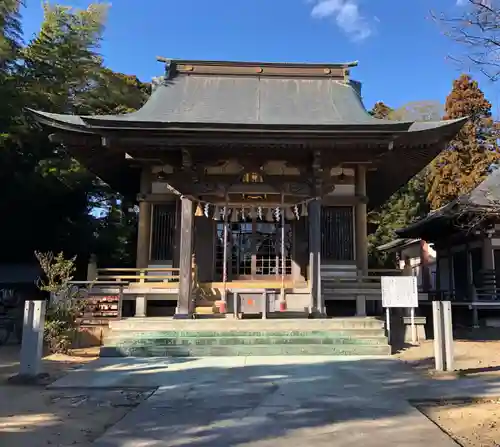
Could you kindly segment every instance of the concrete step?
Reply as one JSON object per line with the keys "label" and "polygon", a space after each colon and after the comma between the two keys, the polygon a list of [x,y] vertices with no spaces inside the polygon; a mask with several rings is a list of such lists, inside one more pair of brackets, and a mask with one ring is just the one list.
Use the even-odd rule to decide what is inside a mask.
{"label": "concrete step", "polygon": [[190,345],[219,345],[223,346],[230,345],[272,345],[281,344],[314,345],[351,344],[382,345],[387,344],[387,340],[385,336],[375,337],[362,337],[358,338],[336,337],[316,337],[286,336],[263,336],[259,337],[247,336],[203,337],[180,337],[150,338],[135,338],[121,337],[118,333],[117,335],[106,338],[106,346],[160,346],[179,345],[183,346]]}
{"label": "concrete step", "polygon": [[391,354],[391,347],[386,345],[300,345],[285,344],[281,345],[249,345],[215,346],[211,345],[203,346],[126,346],[122,347],[114,346],[106,346],[101,348],[101,356],[106,357],[123,357],[127,356],[140,357],[196,357],[219,356],[257,356],[302,355],[314,356],[315,355],[324,355],[329,356],[336,355],[343,356],[350,355],[361,356],[365,355],[370,356],[386,356]]}
{"label": "concrete step", "polygon": [[197,315],[212,315],[216,313],[217,313],[215,307],[213,306],[196,306],[194,310],[194,313]]}
{"label": "concrete step", "polygon": [[349,329],[380,329],[384,328],[384,322],[380,319],[368,317],[354,317],[323,319],[294,319],[242,320],[227,319],[219,320],[176,320],[166,317],[152,317],[138,318],[134,317],[110,322],[110,329],[124,331],[192,331],[248,331],[252,332],[269,331],[319,331],[325,331]]}
{"label": "concrete step", "polygon": [[283,332],[274,330],[248,331],[241,330],[215,331],[182,330],[176,331],[169,330],[161,331],[112,331],[109,336],[113,338],[117,337],[121,339],[158,339],[181,338],[193,338],[191,339],[206,338],[239,337],[286,337],[339,338],[349,339],[362,338],[373,338],[384,337],[384,329],[345,329],[336,331],[299,331],[301,330]]}

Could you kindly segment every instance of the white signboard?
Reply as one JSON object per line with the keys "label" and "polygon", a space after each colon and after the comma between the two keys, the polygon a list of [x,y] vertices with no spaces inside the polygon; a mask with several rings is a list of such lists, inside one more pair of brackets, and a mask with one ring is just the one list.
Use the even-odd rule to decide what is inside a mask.
{"label": "white signboard", "polygon": [[404,308],[418,308],[417,278],[414,276],[386,276],[381,277],[382,305],[385,308],[397,307]]}

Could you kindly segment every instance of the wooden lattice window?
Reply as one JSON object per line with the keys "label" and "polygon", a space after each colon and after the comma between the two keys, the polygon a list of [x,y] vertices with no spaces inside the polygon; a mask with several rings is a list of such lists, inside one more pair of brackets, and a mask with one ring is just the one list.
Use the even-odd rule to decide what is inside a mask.
{"label": "wooden lattice window", "polygon": [[350,261],[354,260],[354,246],[353,207],[349,206],[331,206],[322,208],[321,219],[321,254],[323,259],[338,261]]}
{"label": "wooden lattice window", "polygon": [[173,260],[173,256],[175,235],[175,226],[176,208],[175,204],[153,204],[152,224],[151,245],[151,260],[158,261]]}

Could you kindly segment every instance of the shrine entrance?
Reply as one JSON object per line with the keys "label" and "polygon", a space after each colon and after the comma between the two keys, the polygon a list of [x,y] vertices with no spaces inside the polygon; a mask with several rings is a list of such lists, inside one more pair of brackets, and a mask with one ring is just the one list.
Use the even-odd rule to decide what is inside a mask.
{"label": "shrine entrance", "polygon": [[[243,221],[228,223],[227,267],[229,279],[238,280],[269,280],[281,278],[282,275],[292,277],[292,223],[285,221],[284,236],[284,242],[282,246],[282,233],[281,222],[265,222],[256,217]],[[223,263],[224,253],[223,238],[224,223],[217,223],[216,272],[218,278],[223,276]]]}

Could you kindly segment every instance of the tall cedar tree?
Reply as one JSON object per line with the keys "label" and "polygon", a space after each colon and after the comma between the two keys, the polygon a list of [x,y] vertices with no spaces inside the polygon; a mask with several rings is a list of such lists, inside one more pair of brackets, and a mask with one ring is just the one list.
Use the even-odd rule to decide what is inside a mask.
{"label": "tall cedar tree", "polygon": [[454,119],[464,117],[470,118],[456,137],[442,153],[431,163],[427,172],[426,183],[428,194],[428,200],[433,210],[439,208],[460,196],[468,193],[483,180],[491,166],[499,161],[500,154],[497,142],[497,133],[491,114],[491,104],[486,98],[476,82],[469,75],[463,74],[453,82],[453,89],[446,99],[444,119]]}

